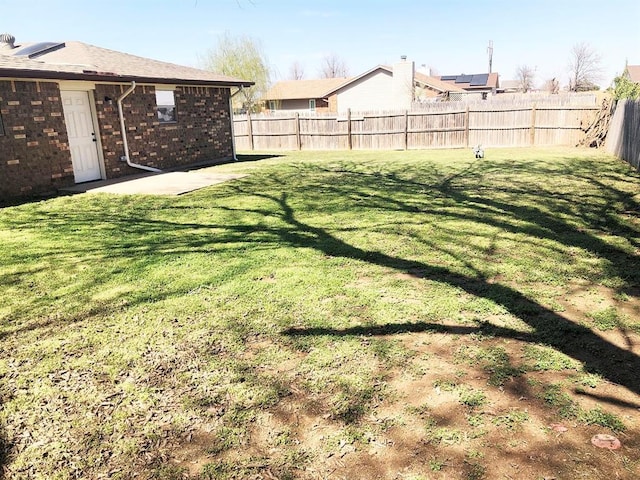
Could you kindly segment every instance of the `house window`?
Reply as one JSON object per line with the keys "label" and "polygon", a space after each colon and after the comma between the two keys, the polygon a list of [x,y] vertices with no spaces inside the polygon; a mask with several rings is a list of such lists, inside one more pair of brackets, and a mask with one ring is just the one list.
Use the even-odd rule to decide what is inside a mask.
{"label": "house window", "polygon": [[310,99],[309,102],[309,109],[311,112],[315,112],[316,110],[316,100],[314,99]]}
{"label": "house window", "polygon": [[176,119],[175,98],[174,91],[170,90],[155,90],[158,120],[162,123],[176,122],[177,118]]}
{"label": "house window", "polygon": [[277,108],[277,104],[275,100],[269,100],[268,103],[268,107],[271,112],[275,112]]}

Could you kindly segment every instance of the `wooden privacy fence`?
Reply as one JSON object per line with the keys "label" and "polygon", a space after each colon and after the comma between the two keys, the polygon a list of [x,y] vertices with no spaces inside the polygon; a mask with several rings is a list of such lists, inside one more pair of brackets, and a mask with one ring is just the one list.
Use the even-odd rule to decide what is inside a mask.
{"label": "wooden privacy fence", "polygon": [[343,115],[313,115],[294,113],[287,115],[235,115],[234,120],[234,133],[237,150],[275,150],[398,149],[461,148],[480,144],[487,147],[576,145],[599,110],[598,105],[548,105],[465,107],[444,105],[426,111],[412,111],[356,114],[348,111]]}
{"label": "wooden privacy fence", "polygon": [[613,154],[633,165],[636,169],[640,169],[640,101],[624,100],[620,100],[617,104],[615,110],[609,129],[605,145],[608,152]]}

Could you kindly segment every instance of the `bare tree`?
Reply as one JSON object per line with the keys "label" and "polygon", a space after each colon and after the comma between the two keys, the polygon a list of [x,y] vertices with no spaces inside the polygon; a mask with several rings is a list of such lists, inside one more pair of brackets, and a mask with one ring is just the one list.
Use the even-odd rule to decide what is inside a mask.
{"label": "bare tree", "polygon": [[533,88],[534,84],[535,73],[535,69],[525,65],[519,65],[516,70],[516,80],[518,81],[520,90],[525,93],[529,91]]}
{"label": "bare tree", "polygon": [[339,78],[348,76],[348,69],[345,62],[337,54],[331,54],[323,58],[322,62],[322,66],[320,72],[320,76],[323,78]]}
{"label": "bare tree", "polygon": [[290,66],[289,75],[289,79],[294,80],[299,80],[303,79],[304,75],[304,70],[302,65],[298,61],[294,61],[292,65]]}
{"label": "bare tree", "polygon": [[596,89],[598,88],[596,84],[601,78],[602,73],[601,62],[601,57],[592,47],[585,43],[580,43],[573,46],[571,52],[568,66],[570,74],[569,89],[572,91],[582,91]]}
{"label": "bare tree", "polygon": [[545,83],[543,87],[544,90],[552,94],[558,94],[559,92],[559,84],[558,80],[554,77],[555,78],[548,79]]}

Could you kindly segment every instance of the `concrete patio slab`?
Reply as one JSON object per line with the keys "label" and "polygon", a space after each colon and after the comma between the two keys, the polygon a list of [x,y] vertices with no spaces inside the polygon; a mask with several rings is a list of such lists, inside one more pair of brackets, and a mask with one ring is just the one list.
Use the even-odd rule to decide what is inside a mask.
{"label": "concrete patio slab", "polygon": [[195,172],[189,172],[147,173],[109,180],[83,183],[61,190],[70,193],[99,193],[161,195],[181,195],[198,189],[244,177],[244,174],[230,174]]}

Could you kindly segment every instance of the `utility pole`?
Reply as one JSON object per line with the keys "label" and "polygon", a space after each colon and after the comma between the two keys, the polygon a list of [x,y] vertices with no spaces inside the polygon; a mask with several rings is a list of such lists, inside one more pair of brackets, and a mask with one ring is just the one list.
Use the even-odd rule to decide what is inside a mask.
{"label": "utility pole", "polygon": [[491,39],[487,48],[487,50],[489,58],[489,73],[492,73],[492,67],[493,47],[493,42]]}

